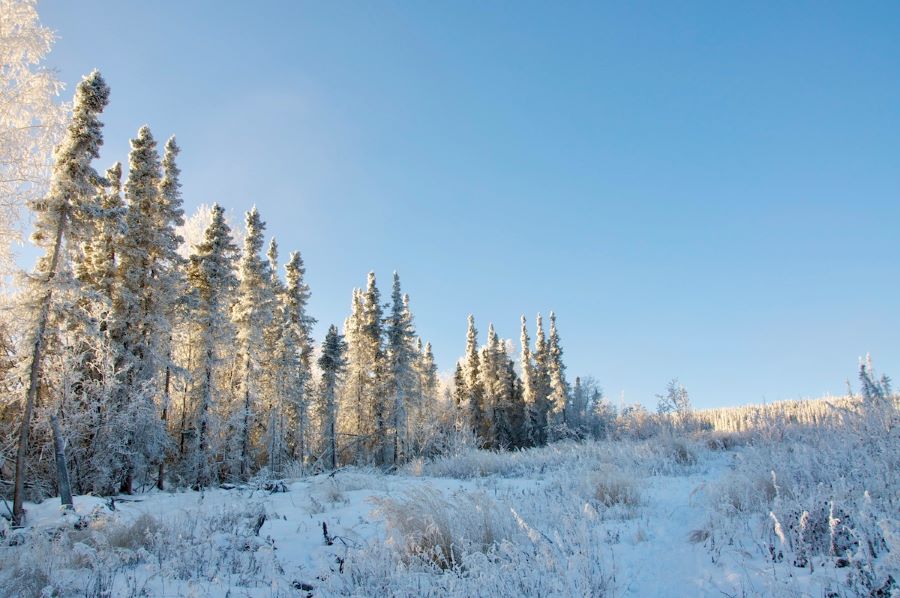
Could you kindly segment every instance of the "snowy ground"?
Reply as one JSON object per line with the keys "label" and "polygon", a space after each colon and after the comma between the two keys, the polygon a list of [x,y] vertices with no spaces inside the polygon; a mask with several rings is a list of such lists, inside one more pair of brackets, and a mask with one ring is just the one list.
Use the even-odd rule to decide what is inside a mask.
{"label": "snowy ground", "polygon": [[28,508],[28,529],[8,531],[0,555],[5,572],[0,589],[11,595],[204,596],[448,595],[791,596],[856,595],[844,569],[835,568],[833,556],[811,557],[812,566],[797,567],[786,559],[771,558],[769,522],[757,513],[725,518],[716,507],[740,478],[744,448],[716,452],[701,445],[652,441],[556,446],[511,456],[478,453],[430,464],[414,464],[396,476],[351,468],[286,483],[284,493],[253,486],[198,492],[156,492],[110,501],[93,497],[75,497],[77,515],[61,516],[56,498]]}

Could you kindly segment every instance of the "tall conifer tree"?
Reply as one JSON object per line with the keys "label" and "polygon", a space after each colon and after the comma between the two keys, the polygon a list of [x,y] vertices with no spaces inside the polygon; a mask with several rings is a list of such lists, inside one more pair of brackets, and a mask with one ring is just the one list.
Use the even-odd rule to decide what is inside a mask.
{"label": "tall conifer tree", "polygon": [[475,326],[474,316],[470,314],[468,318],[467,340],[465,360],[463,368],[466,385],[466,406],[469,422],[476,435],[481,435],[485,421],[483,399],[484,392],[482,383],[481,368],[477,337],[478,332]]}
{"label": "tall conifer tree", "polygon": [[231,231],[225,220],[224,209],[215,203],[211,210],[211,221],[204,234],[204,239],[195,249],[189,260],[188,279],[191,291],[191,302],[190,320],[195,330],[196,347],[192,370],[194,402],[191,430],[183,429],[182,434],[192,433],[193,441],[192,455],[187,459],[185,476],[193,474],[196,487],[205,487],[216,481],[216,472],[213,466],[214,456],[212,450],[211,434],[215,427],[213,419],[219,410],[215,398],[221,395],[222,387],[217,383],[215,372],[222,360],[221,353],[230,349],[233,337],[228,311],[231,296],[237,284],[234,272],[234,261],[237,248],[232,242]]}
{"label": "tall conifer tree", "polygon": [[254,432],[259,423],[260,409],[258,402],[260,393],[258,375],[261,360],[265,350],[265,332],[271,321],[272,295],[270,286],[271,280],[268,263],[260,257],[265,227],[257,209],[253,207],[245,216],[245,231],[244,246],[238,266],[239,281],[236,300],[231,314],[236,330],[237,350],[236,355],[237,389],[230,415],[230,427],[234,432],[230,449],[229,465],[232,475],[239,479],[246,479],[250,476],[255,459]]}
{"label": "tall conifer tree", "polygon": [[25,469],[32,415],[38,390],[41,383],[43,354],[47,324],[49,319],[54,290],[65,284],[59,275],[65,241],[74,244],[82,242],[91,231],[89,213],[99,176],[90,164],[97,157],[103,141],[99,116],[108,103],[109,89],[99,72],[94,71],[77,86],[72,118],[63,141],[56,151],[50,190],[47,196],[29,205],[35,213],[33,242],[45,250],[45,254],[39,259],[28,289],[29,302],[33,307],[34,317],[24,354],[27,369],[24,406],[18,441],[14,487],[13,522],[20,525],[23,515]]}
{"label": "tall conifer tree", "polygon": [[337,429],[337,401],[338,387],[346,364],[344,354],[346,349],[346,345],[336,326],[331,325],[322,346],[322,351],[318,361],[322,376],[320,386],[319,405],[323,427],[323,435],[325,444],[324,459],[325,466],[330,469],[336,469],[338,462]]}
{"label": "tall conifer tree", "polygon": [[294,419],[294,457],[304,464],[309,451],[309,405],[312,377],[312,355],[313,351],[312,328],[317,321],[306,312],[311,290],[305,280],[305,268],[300,252],[292,252],[285,267],[284,319],[286,328],[282,334],[286,363],[290,370],[286,377],[286,398],[293,407]]}

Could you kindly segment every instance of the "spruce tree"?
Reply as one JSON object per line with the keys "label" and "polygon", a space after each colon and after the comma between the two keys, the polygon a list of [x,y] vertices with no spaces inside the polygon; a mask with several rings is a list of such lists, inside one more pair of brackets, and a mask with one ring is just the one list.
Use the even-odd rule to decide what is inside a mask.
{"label": "spruce tree", "polygon": [[232,444],[228,461],[232,475],[241,480],[247,479],[251,473],[254,460],[254,431],[259,422],[259,385],[258,374],[265,347],[264,336],[271,319],[272,296],[267,262],[260,258],[265,225],[254,206],[245,216],[246,232],[243,249],[238,267],[239,282],[235,304],[232,310],[232,317],[236,330],[237,349],[236,354],[237,390],[230,414],[230,426],[233,431]]}
{"label": "spruce tree", "polygon": [[570,425],[574,428],[581,430],[585,419],[588,399],[582,385],[580,377],[576,377],[572,391],[571,410],[569,417]]}
{"label": "spruce tree", "polygon": [[337,437],[337,403],[338,387],[346,364],[345,359],[346,344],[335,326],[331,325],[322,346],[322,350],[318,363],[321,373],[321,380],[319,394],[319,407],[323,425],[323,434],[325,445],[324,455],[323,459],[326,467],[333,470],[337,467],[338,456]]}
{"label": "spruce tree", "polygon": [[129,160],[129,174],[125,185],[126,215],[126,231],[117,253],[118,270],[117,275],[119,283],[114,301],[113,338],[121,344],[124,375],[123,385],[128,391],[153,380],[158,364],[151,345],[150,331],[155,322],[151,310],[154,297],[153,264],[154,243],[156,242],[157,212],[159,208],[159,184],[161,180],[161,168],[154,138],[148,126],[140,128],[137,138],[132,139]]}
{"label": "spruce tree", "polygon": [[538,446],[541,442],[541,436],[539,412],[539,407],[536,402],[536,395],[534,385],[534,366],[532,358],[525,314],[521,318],[521,334],[520,338],[521,346],[520,362],[521,378],[521,390],[524,413],[523,427],[524,443],[528,446]]}
{"label": "spruce tree", "polygon": [[505,363],[506,369],[504,377],[505,387],[503,395],[504,399],[504,406],[503,413],[505,422],[508,427],[507,437],[504,441],[506,445],[513,449],[521,448],[528,446],[525,428],[525,407],[522,383],[516,372],[514,361],[507,356]]}
{"label": "spruce tree", "polygon": [[462,361],[457,361],[453,379],[454,383],[452,398],[453,398],[455,413],[455,427],[458,432],[468,427],[466,410],[468,393],[466,382],[466,376]]}
{"label": "spruce tree", "polygon": [[391,312],[387,320],[386,333],[387,341],[388,379],[388,390],[392,399],[391,404],[392,451],[391,462],[396,465],[404,459],[407,450],[408,430],[408,404],[416,381],[414,366],[414,333],[411,314],[409,310],[408,297],[402,296],[399,274],[394,271]]}
{"label": "spruce tree", "polygon": [[565,366],[562,359],[563,351],[560,344],[560,340],[556,324],[556,318],[555,313],[551,312],[550,317],[550,332],[548,346],[548,362],[550,382],[550,393],[548,399],[550,410],[557,425],[570,425],[567,419],[569,398],[569,391],[565,376]]}
{"label": "spruce tree", "polygon": [[[167,426],[171,399],[174,362],[173,357],[173,330],[177,320],[183,317],[185,305],[183,299],[186,288],[184,269],[187,261],[178,253],[183,240],[176,228],[184,225],[183,201],[181,196],[180,171],[176,161],[180,150],[173,135],[166,143],[162,163],[163,176],[159,184],[159,201],[155,214],[156,228],[155,241],[152,248],[153,274],[155,285],[155,316],[153,322],[151,345],[155,353],[161,361],[163,378],[160,389],[161,419]],[[165,475],[164,464],[166,459],[160,458],[157,487],[163,489]]]}
{"label": "spruce tree", "polygon": [[534,437],[537,445],[545,445],[548,439],[548,415],[549,405],[548,398],[551,392],[550,375],[550,361],[549,346],[545,339],[542,317],[538,312],[536,320],[536,333],[532,387],[534,395],[533,400],[535,407]]}
{"label": "spruce tree", "polygon": [[389,441],[387,392],[389,375],[383,341],[383,311],[374,271],[368,274],[367,288],[363,296],[363,314],[362,333],[368,377],[370,381],[367,395],[369,410],[373,417],[374,426],[370,448],[375,464],[382,465],[391,462],[393,447]]}
{"label": "spruce tree", "polygon": [[259,358],[261,387],[259,392],[261,408],[264,417],[266,461],[269,475],[273,477],[280,477],[281,465],[287,456],[287,433],[286,420],[288,416],[286,394],[288,371],[293,369],[292,358],[284,336],[286,329],[284,296],[285,287],[278,275],[278,247],[276,239],[271,238],[266,254],[269,278],[268,283],[270,305],[268,312],[268,322],[263,331],[263,351]]}
{"label": "spruce tree", "polygon": [[285,329],[282,334],[286,363],[289,370],[286,376],[286,399],[292,406],[294,414],[294,456],[303,464],[306,460],[309,450],[309,411],[308,407],[312,380],[312,355],[313,351],[312,328],[317,321],[306,312],[311,290],[305,280],[305,268],[300,252],[292,252],[285,267],[284,317]]}
{"label": "spruce tree", "polygon": [[477,336],[478,332],[475,327],[474,316],[470,314],[468,318],[467,340],[465,360],[463,368],[465,376],[466,398],[466,408],[470,426],[476,435],[481,435],[484,425],[483,386],[480,371],[480,361]]}
{"label": "spruce tree", "polygon": [[23,413],[19,434],[16,460],[12,519],[14,524],[21,524],[24,511],[25,460],[28,449],[31,420],[37,393],[42,379],[42,366],[45,337],[54,291],[66,284],[62,277],[58,277],[65,243],[77,244],[86,239],[91,230],[89,213],[99,176],[90,164],[97,157],[102,144],[101,123],[98,117],[108,102],[109,89],[99,72],[94,71],[78,85],[73,108],[73,114],[64,139],[56,151],[50,190],[44,198],[32,202],[30,206],[35,213],[33,242],[46,251],[39,260],[29,283],[28,298],[34,314],[30,332],[26,339],[25,363],[28,370]]}
{"label": "spruce tree", "polygon": [[360,289],[354,289],[351,304],[351,312],[344,324],[344,330],[347,346],[347,373],[343,396],[347,407],[346,411],[348,415],[345,433],[353,438],[353,450],[355,464],[362,465],[367,461],[367,439],[372,433],[371,419],[373,406],[370,399],[372,395],[374,369],[371,352],[371,345],[365,329],[365,301],[363,293]]}
{"label": "spruce tree", "polygon": [[221,395],[222,387],[216,383],[215,371],[221,360],[221,353],[231,350],[233,333],[228,315],[230,299],[237,282],[234,272],[235,254],[238,248],[232,243],[231,231],[225,220],[224,209],[215,203],[211,210],[211,221],[205,232],[203,242],[197,245],[189,260],[188,275],[191,297],[190,321],[195,330],[193,336],[196,347],[192,370],[194,405],[190,419],[190,429],[182,429],[182,435],[190,434],[194,438],[192,452],[187,461],[186,473],[194,476],[193,484],[197,487],[206,487],[215,481],[214,456],[212,452],[211,433],[215,426],[212,419],[217,411],[216,397]]}
{"label": "spruce tree", "polygon": [[438,374],[438,368],[435,361],[431,342],[426,342],[424,348],[420,354],[418,369],[420,378],[421,398],[422,404],[420,408],[427,412],[433,408],[434,403],[438,398],[439,385]]}
{"label": "spruce tree", "polygon": [[124,418],[123,429],[107,429],[98,439],[107,445],[97,453],[111,471],[109,483],[118,485],[122,492],[130,493],[134,475],[148,474],[151,462],[160,462],[167,437],[154,400],[161,396],[162,374],[167,363],[172,305],[178,296],[177,269],[181,260],[176,253],[178,237],[174,233],[180,201],[177,195],[177,179],[172,183],[175,215],[164,214],[164,200],[160,193],[162,174],[155,141],[148,126],[143,126],[131,143],[128,178],[125,185],[126,229],[116,253],[117,269],[110,326],[112,339],[117,350],[116,367],[119,384],[114,411]]}
{"label": "spruce tree", "polygon": [[505,354],[492,322],[488,329],[486,345],[481,350],[479,360],[479,375],[482,392],[482,425],[478,433],[488,447],[495,448],[499,446],[501,433],[499,431],[504,425],[501,419],[503,385],[503,373],[505,366]]}
{"label": "spruce tree", "polygon": [[[122,435],[109,430],[110,414],[122,412],[116,405],[120,382],[115,363],[121,363],[118,345],[111,342],[109,326],[113,302],[118,289],[116,257],[125,232],[125,211],[121,196],[121,165],[117,163],[106,171],[106,180],[99,183],[93,209],[92,236],[82,242],[81,251],[72,253],[73,270],[79,285],[78,297],[56,324],[58,330],[65,329],[69,335],[71,346],[64,349],[75,362],[70,388],[66,389],[65,376],[59,378],[56,393],[60,400],[59,426],[67,438],[67,452],[74,464],[74,484],[78,492],[109,492],[119,489],[102,480],[109,477],[111,460],[117,459],[117,453],[110,449],[107,436],[117,440]],[[53,366],[62,373],[68,366],[58,360]]]}

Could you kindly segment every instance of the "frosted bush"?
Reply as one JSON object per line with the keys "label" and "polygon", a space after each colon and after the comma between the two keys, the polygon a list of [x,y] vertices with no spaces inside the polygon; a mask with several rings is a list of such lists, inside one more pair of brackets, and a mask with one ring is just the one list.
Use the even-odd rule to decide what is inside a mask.
{"label": "frosted bush", "polygon": [[640,493],[637,484],[633,478],[617,470],[608,470],[604,472],[599,472],[592,475],[591,479],[594,490],[593,498],[606,507],[622,506],[627,507],[637,507],[640,503]]}
{"label": "frosted bush", "polygon": [[461,567],[472,554],[489,552],[501,542],[509,540],[521,535],[508,509],[504,509],[482,493],[458,492],[446,499],[439,491],[427,486],[408,490],[401,499],[383,498],[373,499],[377,507],[376,514],[384,518],[386,524],[388,545],[398,551],[401,559],[407,562],[418,561],[430,563],[442,569]]}

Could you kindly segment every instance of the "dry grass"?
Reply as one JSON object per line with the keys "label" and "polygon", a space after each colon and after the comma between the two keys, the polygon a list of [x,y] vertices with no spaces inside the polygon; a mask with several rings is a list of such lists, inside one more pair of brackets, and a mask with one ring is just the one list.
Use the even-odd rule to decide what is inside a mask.
{"label": "dry grass", "polygon": [[446,499],[438,490],[427,486],[408,490],[401,499],[383,498],[373,499],[379,515],[384,518],[389,538],[387,542],[400,552],[402,558],[407,562],[415,560],[428,562],[441,569],[451,569],[462,565],[467,557],[475,553],[486,554],[500,541],[509,539],[518,534],[514,521],[509,512],[502,509],[483,493],[457,493]]}
{"label": "dry grass", "polygon": [[593,498],[607,508],[618,506],[635,507],[639,506],[641,498],[639,488],[633,477],[627,475],[622,472],[612,468],[608,468],[604,471],[596,473],[592,476]]}

